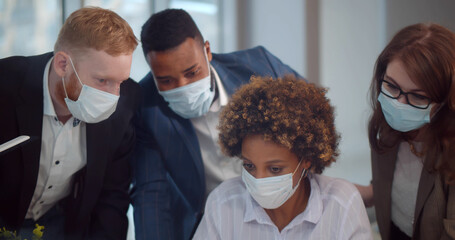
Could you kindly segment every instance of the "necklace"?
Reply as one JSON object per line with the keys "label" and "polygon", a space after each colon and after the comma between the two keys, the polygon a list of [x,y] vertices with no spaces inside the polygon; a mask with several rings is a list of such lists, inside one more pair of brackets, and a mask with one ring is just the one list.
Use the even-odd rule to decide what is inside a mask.
{"label": "necklace", "polygon": [[411,141],[407,141],[410,147],[411,152],[416,156],[420,158],[424,156],[424,153],[422,152],[417,151],[416,147],[414,145]]}

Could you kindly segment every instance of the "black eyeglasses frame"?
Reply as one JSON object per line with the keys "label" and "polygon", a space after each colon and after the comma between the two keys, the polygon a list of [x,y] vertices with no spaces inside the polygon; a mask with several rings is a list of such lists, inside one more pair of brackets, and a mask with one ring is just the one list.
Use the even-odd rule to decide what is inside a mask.
{"label": "black eyeglasses frame", "polygon": [[[404,95],[407,103],[411,106],[416,108],[419,109],[427,109],[430,105],[432,103],[431,99],[425,96],[422,96],[422,95],[410,92],[405,92],[398,86],[384,79],[381,79],[379,82],[380,92],[384,94],[386,96],[393,99],[397,99],[402,95]],[[414,105],[411,103],[410,102],[408,96],[410,94],[416,96],[420,98],[426,99],[428,100],[428,104],[424,107],[422,106]],[[400,91],[399,95],[395,97],[390,95],[387,93],[383,91],[383,87],[382,87],[384,82],[395,87],[396,89]]]}

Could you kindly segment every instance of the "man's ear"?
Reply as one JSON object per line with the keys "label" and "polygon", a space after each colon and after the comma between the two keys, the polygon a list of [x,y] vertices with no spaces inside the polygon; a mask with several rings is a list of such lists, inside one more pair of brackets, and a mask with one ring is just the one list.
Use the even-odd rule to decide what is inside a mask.
{"label": "man's ear", "polygon": [[62,51],[58,51],[60,52],[55,53],[53,61],[53,68],[56,73],[59,77],[61,77],[65,76],[69,68],[69,64],[71,64],[69,59],[69,55],[66,53]]}
{"label": "man's ear", "polygon": [[209,63],[212,59],[212,55],[210,47],[210,45],[209,41],[205,41],[204,45],[206,49],[207,56]]}

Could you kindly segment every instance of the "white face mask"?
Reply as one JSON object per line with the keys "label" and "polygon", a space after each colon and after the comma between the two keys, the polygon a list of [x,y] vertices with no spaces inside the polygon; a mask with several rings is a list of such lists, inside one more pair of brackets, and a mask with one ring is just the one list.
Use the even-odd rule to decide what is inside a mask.
{"label": "white face mask", "polygon": [[159,94],[169,103],[169,107],[176,113],[182,117],[187,119],[199,117],[207,113],[211,105],[215,95],[214,87],[210,86],[215,83],[211,82],[210,66],[205,48],[204,50],[205,56],[207,63],[209,73],[208,76],[187,85],[173,89],[165,91],[159,91]]}
{"label": "white face mask", "polygon": [[299,167],[300,163],[304,160],[301,160],[293,173],[291,173],[279,176],[263,178],[258,179],[253,176],[244,168],[242,168],[242,179],[246,186],[246,187],[250,194],[260,206],[266,209],[275,209],[279,207],[285,203],[294,193],[298,187],[303,176],[307,174],[308,169],[303,169],[302,173],[298,182],[294,188],[293,185],[293,176]]}
{"label": "white face mask", "polygon": [[97,123],[106,119],[115,111],[118,102],[119,96],[102,91],[83,84],[80,79],[72,62],[71,58],[69,58],[73,69],[77,78],[82,86],[82,89],[78,98],[76,102],[68,98],[64,81],[64,77],[62,77],[63,85],[64,90],[66,95],[65,101],[69,110],[74,117],[85,122],[90,123]]}

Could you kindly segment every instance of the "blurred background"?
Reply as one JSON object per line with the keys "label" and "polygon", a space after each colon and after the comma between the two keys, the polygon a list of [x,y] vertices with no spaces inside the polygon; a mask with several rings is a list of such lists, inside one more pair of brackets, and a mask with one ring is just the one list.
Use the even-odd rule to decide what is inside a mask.
{"label": "blurred background", "polygon": [[[83,6],[98,6],[113,10],[129,22],[135,34],[139,39],[142,25],[152,14],[167,8],[183,8],[193,16],[205,39],[210,41],[213,53],[224,53],[262,45],[310,81],[328,88],[328,95],[336,111],[336,126],[342,137],[340,145],[340,156],[337,162],[325,171],[326,175],[343,178],[355,183],[367,185],[371,179],[370,158],[367,134],[367,123],[370,114],[368,92],[376,58],[394,34],[400,29],[408,25],[420,22],[435,22],[455,31],[455,1],[449,0],[342,0],[169,0],[0,0],[0,58],[16,55],[33,55],[52,51],[59,30],[67,16],[72,12]],[[140,44],[133,55],[132,78],[138,81],[149,71]],[[131,220],[128,239],[134,239],[134,226]],[[369,209],[370,218],[375,229],[373,210]]]}

